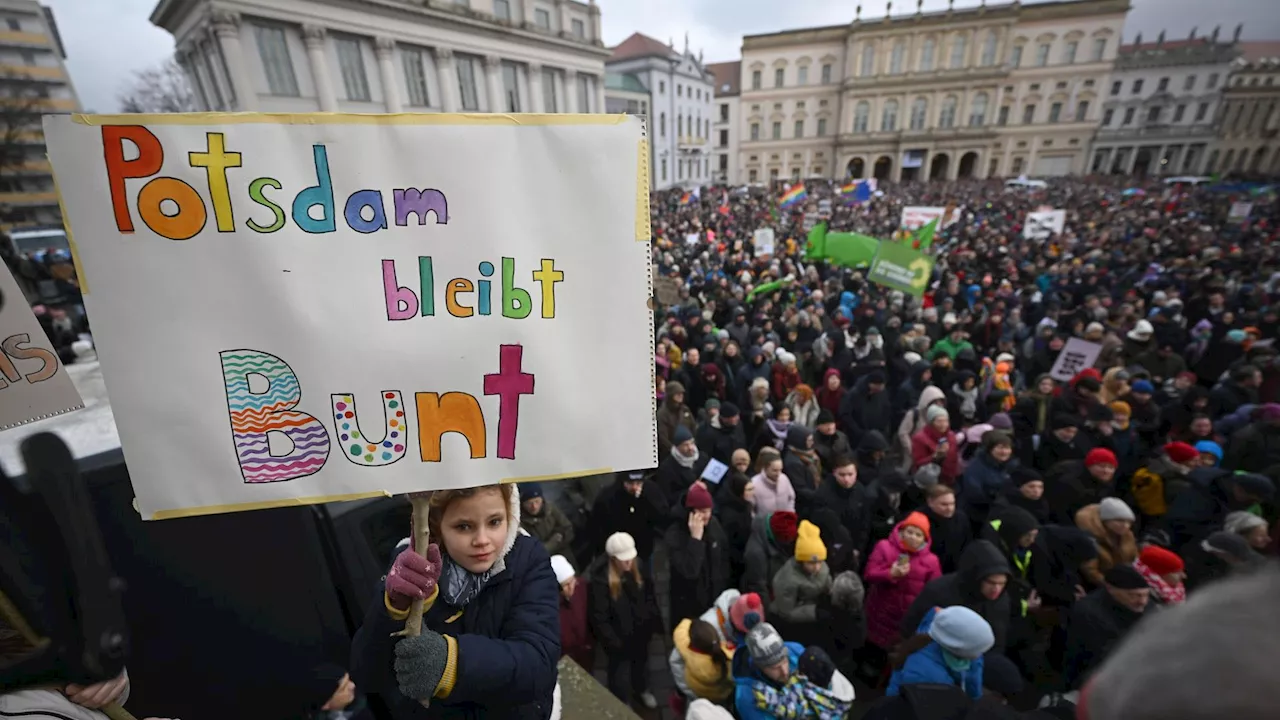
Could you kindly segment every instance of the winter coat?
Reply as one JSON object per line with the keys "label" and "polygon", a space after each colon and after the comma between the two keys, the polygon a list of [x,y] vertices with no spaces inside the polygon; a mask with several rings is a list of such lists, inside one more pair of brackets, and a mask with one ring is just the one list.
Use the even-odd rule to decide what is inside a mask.
{"label": "winter coat", "polygon": [[589,596],[588,579],[582,576],[577,583],[572,597],[567,600],[560,594],[560,626],[562,655],[568,656],[589,672],[593,669],[595,640],[592,634],[589,619]]}
{"label": "winter coat", "polygon": [[1080,689],[1092,672],[1102,665],[1109,655],[1146,614],[1157,612],[1150,605],[1145,613],[1136,613],[1115,601],[1105,588],[1100,588],[1075,604],[1069,616],[1066,631],[1066,647],[1064,661],[1064,679],[1070,689]]}
{"label": "winter coat", "polygon": [[1222,465],[1229,469],[1255,473],[1260,473],[1271,467],[1280,463],[1280,428],[1271,426],[1264,421],[1244,427],[1231,437]]}
{"label": "winter coat", "polygon": [[883,390],[876,393],[870,393],[868,377],[864,376],[841,400],[839,418],[852,441],[856,444],[865,433],[874,430],[886,435],[890,432],[894,415],[892,402],[889,393]]}
{"label": "winter coat", "polygon": [[822,479],[823,469],[816,453],[811,449],[807,449],[808,439],[814,432],[793,422],[787,433],[786,448],[783,454],[783,470],[796,490],[816,490]]}
{"label": "winter coat", "polygon": [[906,412],[897,429],[897,440],[903,458],[901,467],[904,471],[912,469],[913,464],[913,436],[926,425],[926,418],[927,408],[936,401],[946,399],[944,391],[935,386],[931,385],[924,388],[921,392],[914,409]]}
{"label": "winter coat", "polygon": [[722,426],[720,418],[704,422],[699,428],[695,436],[697,445],[702,456],[714,459],[726,465],[731,465],[732,453],[738,449],[746,449],[747,445],[744,431],[741,421],[731,427]]}
{"label": "winter coat", "polygon": [[609,586],[609,556],[603,555],[595,560],[588,570],[590,624],[597,641],[607,655],[632,657],[648,646],[651,637],[661,625],[662,619],[657,605],[654,584],[642,578],[643,587],[638,586],[630,573],[621,574],[618,598],[611,597]]}
{"label": "winter coat", "polygon": [[964,553],[957,572],[940,577],[929,582],[912,603],[899,628],[903,638],[912,636],[927,613],[931,608],[962,605],[975,611],[991,625],[996,640],[991,652],[1004,653],[1011,616],[1011,606],[1008,593],[1003,593],[993,601],[981,595],[981,583],[986,576],[1001,574],[1011,579],[1012,575],[1008,561],[996,546],[986,540],[975,540]]}
{"label": "winter coat", "polygon": [[1075,516],[1075,525],[1091,535],[1095,542],[1098,558],[1096,569],[1087,580],[1096,587],[1102,585],[1102,573],[1118,565],[1130,565],[1137,559],[1138,547],[1131,528],[1122,536],[1117,538],[1107,531],[1100,517],[1100,505],[1092,504],[1080,509]]}
{"label": "winter coat", "polygon": [[830,592],[832,580],[829,568],[824,563],[817,575],[809,576],[798,561],[792,558],[779,569],[772,579],[773,597],[768,607],[767,617],[772,621],[776,617],[791,625],[799,623],[812,623],[816,621],[816,606],[819,599]]}
{"label": "winter coat", "polygon": [[886,488],[883,480],[877,480],[868,487],[867,499],[869,508],[870,532],[868,551],[879,541],[888,538],[897,524],[908,515],[914,503],[909,502],[907,493],[892,493]]}
{"label": "winter coat", "polygon": [[[722,646],[731,659],[736,648],[745,641],[745,636],[737,631],[732,624],[731,615],[732,606],[742,595],[737,589],[730,588],[721,593],[713,605],[702,613],[698,618],[714,627],[717,631]],[[668,662],[677,689],[689,699],[696,696],[686,679],[686,662],[683,654],[677,646],[669,653]]]}
{"label": "winter coat", "polygon": [[542,542],[549,555],[564,555],[572,564],[574,560],[571,548],[574,535],[573,526],[563,512],[556,506],[544,498],[541,512],[536,516],[526,512],[521,513],[521,526],[529,535]]}
{"label": "winter coat", "polygon": [[840,523],[849,534],[852,549],[858,552],[860,558],[865,556],[870,543],[871,523],[869,493],[861,475],[853,486],[847,489],[841,487],[833,476],[827,476],[817,491],[817,500],[819,505],[834,512],[839,519]]}
{"label": "winter coat", "polygon": [[705,469],[709,461],[709,456],[699,452],[699,456],[689,468],[681,464],[673,452],[663,457],[656,473],[654,479],[663,492],[665,498],[669,500],[675,498],[687,490],[700,476]]}
{"label": "winter coat", "polygon": [[652,554],[656,538],[666,524],[669,507],[668,500],[656,483],[650,480],[644,481],[640,497],[636,497],[626,490],[620,477],[614,484],[605,488],[597,497],[592,510],[588,527],[594,530],[593,546],[597,552],[603,552],[607,537],[616,532],[625,532],[631,535],[635,541],[639,557],[647,560]]}
{"label": "winter coat", "polygon": [[729,585],[736,587],[739,583],[745,568],[745,550],[752,531],[754,507],[749,503],[726,492],[723,493],[716,509],[719,521],[726,537],[726,550],[729,562]]}
{"label": "winter coat", "polygon": [[[971,699],[981,698],[983,686],[983,660],[981,656],[971,661],[968,669],[962,672],[953,671],[948,667],[944,658],[942,647],[936,642],[932,642],[909,656],[902,667],[894,671],[885,692],[886,696],[897,696],[902,686],[926,683],[957,686],[963,689]],[[927,634],[939,608],[932,608],[927,613],[916,630],[916,634]]]}
{"label": "winter coat", "polygon": [[797,672],[800,658],[806,648],[797,643],[787,641],[786,646],[791,672],[785,683],[779,684],[769,679],[752,663],[746,647],[741,647],[733,654],[732,671],[735,681],[734,704],[739,720],[777,720],[781,718],[799,720],[841,720],[850,711],[854,697],[854,688],[844,676],[837,672],[832,676],[831,688],[822,688],[800,676]]}
{"label": "winter coat", "polygon": [[766,518],[778,511],[795,511],[796,495],[790,480],[785,472],[779,475],[776,483],[770,482],[762,471],[754,476],[751,481],[754,488],[754,500],[755,516]]}
{"label": "winter coat", "polygon": [[[52,689],[24,689],[0,693],[0,718],[30,718],[34,720],[104,720],[108,717],[105,713],[72,703],[62,692]],[[123,705],[129,694],[127,689],[118,704]]]}
{"label": "winter coat", "polygon": [[1167,455],[1161,454],[1152,459],[1144,466],[1134,472],[1129,484],[1134,501],[1135,509],[1148,518],[1159,518],[1164,516],[1173,502],[1189,485],[1183,469],[1175,464]]}
{"label": "winter coat", "polygon": [[1214,532],[1222,529],[1227,514],[1234,509],[1231,499],[1232,471],[1217,468],[1201,468],[1192,471],[1188,476],[1190,486],[1176,498],[1163,519],[1172,543],[1171,549],[1185,557],[1185,550],[1192,546],[1199,547],[1200,543]]}
{"label": "winter coat", "polygon": [[1101,483],[1092,475],[1082,461],[1063,462],[1053,468],[1053,472],[1047,474],[1044,480],[1045,489],[1042,498],[1048,505],[1051,519],[1057,524],[1070,525],[1075,523],[1076,514],[1083,506],[1099,503],[1102,499],[1114,495],[1114,477],[1111,483]]}
{"label": "winter coat", "polygon": [[670,565],[670,619],[673,623],[685,618],[694,618],[710,606],[715,598],[728,587],[729,567],[729,551],[726,535],[714,515],[704,528],[702,540],[695,539],[690,535],[686,518],[671,524],[664,537]]}
{"label": "winter coat", "polygon": [[[865,608],[868,625],[868,639],[882,649],[892,648],[899,640],[901,623],[914,601],[929,581],[942,577],[941,567],[937,557],[931,552],[928,540],[919,550],[908,550],[899,535],[903,525],[899,523],[888,538],[877,543],[867,562],[864,578],[868,587]],[[908,555],[910,563],[908,575],[895,579],[890,572],[902,554]]]}
{"label": "winter coat", "polygon": [[[912,473],[918,470],[922,467],[931,463],[940,465],[939,481],[949,486],[954,486],[961,472],[959,456],[959,437],[953,432],[940,433],[931,425],[927,424],[911,438]],[[939,464],[935,458],[935,454],[944,437],[947,441],[945,455]]]}
{"label": "winter coat", "polygon": [[[677,405],[669,399],[664,399],[656,414],[658,433],[658,445],[659,457],[667,457],[670,451],[677,426],[683,425],[693,434],[697,431],[696,421],[689,407],[682,403]],[[668,396],[672,393],[668,384]]]}
{"label": "winter coat", "polygon": [[1209,404],[1207,410],[1210,416],[1216,418],[1231,414],[1242,405],[1259,403],[1256,391],[1251,388],[1243,387],[1230,380],[1224,380],[1211,390]]}
{"label": "winter coat", "polygon": [[748,542],[744,555],[745,565],[741,588],[744,593],[756,592],[766,604],[772,597],[772,580],[785,563],[791,559],[791,548],[780,548],[772,536],[768,517],[760,517],[755,520],[752,535]]}
{"label": "winter coat", "polygon": [[932,511],[927,505],[920,506],[919,511],[930,521],[930,551],[938,558],[942,574],[956,572],[964,551],[974,539],[972,522],[966,513],[958,507],[951,518],[943,518]]}
{"label": "winter coat", "polygon": [[1097,554],[1096,545],[1091,534],[1079,528],[1055,525],[1042,525],[1033,546],[1031,569],[1031,581],[1041,598],[1045,608],[1070,608],[1076,601],[1074,588],[1087,586],[1083,571],[1085,565],[1096,565]]}
{"label": "winter coat", "polygon": [[816,397],[811,397],[807,403],[801,401],[799,394],[793,390],[789,393],[784,402],[787,407],[791,409],[794,423],[812,429],[820,412],[821,408],[818,403]]}
{"label": "winter coat", "polygon": [[852,455],[853,450],[847,435],[842,430],[837,430],[831,435],[825,435],[815,430],[814,435],[814,449],[825,471],[830,472],[834,467],[834,461],[838,458]]}
{"label": "winter coat", "polygon": [[1079,435],[1069,443],[1064,442],[1052,431],[1048,431],[1041,436],[1040,446],[1035,453],[1034,467],[1042,473],[1048,473],[1057,465],[1062,462],[1083,460],[1086,454],[1078,442]]}
{"label": "winter coat", "polygon": [[958,500],[972,520],[977,523],[985,522],[990,512],[991,506],[1011,485],[1009,471],[1016,461],[997,462],[984,447],[979,448],[973,459],[965,468],[959,484]]}
{"label": "winter coat", "polygon": [[727,651],[723,670],[716,664],[711,656],[690,648],[690,629],[693,621],[687,618],[678,622],[673,634],[674,652],[682,658],[682,680],[690,698],[704,698],[717,703],[724,703],[733,693],[735,688],[729,665],[732,651]]}
{"label": "winter coat", "polygon": [[543,544],[519,532],[519,494],[512,492],[507,541],[501,554],[505,565],[465,607],[454,607],[438,596],[423,615],[423,627],[453,638],[456,644],[456,681],[446,697],[432,699],[428,708],[400,693],[394,668],[396,638],[391,635],[403,628],[403,620],[392,619],[382,598],[370,604],[363,624],[352,643],[350,676],[359,689],[380,695],[396,718],[448,719],[509,718],[516,720],[546,720],[551,716],[557,677],[556,664],[561,655],[559,616],[560,590]]}

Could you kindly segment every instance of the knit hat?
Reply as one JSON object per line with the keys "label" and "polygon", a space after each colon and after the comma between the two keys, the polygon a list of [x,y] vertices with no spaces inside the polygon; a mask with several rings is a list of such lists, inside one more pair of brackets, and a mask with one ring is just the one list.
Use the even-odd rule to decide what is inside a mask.
{"label": "knit hat", "polygon": [[937,418],[946,416],[949,417],[948,411],[944,408],[937,405],[930,405],[926,412],[926,422],[931,423]]}
{"label": "knit hat", "polygon": [[883,472],[877,481],[880,489],[886,492],[895,493],[901,493],[907,490],[911,482],[907,475],[899,470],[891,470]]}
{"label": "knit hat", "polygon": [[543,489],[541,483],[536,482],[520,483],[520,499],[523,501],[543,497]]}
{"label": "knit hat", "polygon": [[710,492],[702,482],[696,482],[688,488],[685,498],[684,505],[687,509],[694,510],[710,509],[714,507],[714,503]]}
{"label": "knit hat", "polygon": [[1259,420],[1270,422],[1280,420],[1280,404],[1269,403],[1262,406],[1258,412]]}
{"label": "knit hat", "polygon": [[938,610],[928,631],[929,637],[950,653],[964,659],[975,659],[981,656],[994,645],[995,639],[991,626],[980,614],[966,607],[957,605]]}
{"label": "knit hat", "polygon": [[557,582],[562,584],[576,575],[575,571],[571,563],[562,555],[553,555],[550,559],[551,566],[556,577]]}
{"label": "knit hat", "polygon": [[677,394],[684,394],[686,391],[684,385],[677,381],[670,381],[665,384],[665,397],[672,397]]}
{"label": "knit hat", "polygon": [[1271,502],[1275,495],[1275,487],[1271,479],[1265,475],[1253,473],[1237,473],[1231,477],[1236,485],[1262,502]]}
{"label": "knit hat", "polygon": [[1155,573],[1162,576],[1184,571],[1185,566],[1184,561],[1175,552],[1156,546],[1150,545],[1143,548],[1139,554],[1139,560]]}
{"label": "knit hat", "polygon": [[782,637],[774,627],[766,622],[761,622],[753,627],[747,634],[746,639],[748,654],[753,664],[758,668],[766,668],[777,664],[788,658],[788,650]]}
{"label": "knit hat", "polygon": [[721,407],[721,402],[716,398],[708,398],[704,404],[704,408],[709,409],[717,409]]}
{"label": "knit hat", "polygon": [[679,445],[694,439],[690,430],[685,425],[677,425],[673,435],[673,445]]}
{"label": "knit hat", "polygon": [[818,414],[814,426],[837,422],[834,415],[830,410],[823,408]]}
{"label": "knit hat", "polygon": [[998,430],[990,430],[982,435],[982,445],[989,451],[999,445],[1004,445],[1013,448],[1013,438],[1009,433]]}
{"label": "knit hat", "polygon": [[1001,412],[992,415],[989,419],[989,424],[994,428],[998,430],[1012,431],[1013,427],[1012,419],[1007,413]]}
{"label": "knit hat", "polygon": [[1132,565],[1116,565],[1106,571],[1103,578],[1106,585],[1117,589],[1124,590],[1147,589],[1149,585],[1140,573]]}
{"label": "knit hat", "polygon": [[1095,404],[1088,409],[1087,419],[1095,423],[1110,423],[1114,418],[1114,414],[1109,405]]}
{"label": "knit hat", "polygon": [[1127,417],[1132,416],[1132,408],[1128,403],[1121,401],[1113,401],[1109,406],[1113,414],[1113,417],[1117,415],[1123,415]]}
{"label": "knit hat", "polygon": [[1079,379],[1076,383],[1076,387],[1082,389],[1097,393],[1101,390],[1101,382],[1097,379],[1091,376],[1087,376]]}
{"label": "knit hat", "polygon": [[833,676],[836,670],[836,666],[827,653],[821,648],[815,645],[807,648],[801,656],[798,665],[798,671],[805,676],[808,680],[822,688],[829,688]]}
{"label": "knit hat", "polygon": [[625,532],[618,532],[609,536],[605,546],[606,554],[613,558],[624,562],[635,558],[638,554],[634,538],[629,534]]}
{"label": "knit hat", "polygon": [[1070,413],[1057,413],[1052,416],[1052,429],[1056,430],[1068,428],[1078,428],[1080,423],[1079,417]]}
{"label": "knit hat", "polygon": [[753,592],[740,595],[738,599],[734,601],[730,607],[730,617],[733,627],[740,632],[746,633],[765,619],[765,610],[759,594]]}
{"label": "knit hat", "polygon": [[799,524],[794,553],[795,559],[799,562],[825,561],[827,557],[827,550],[822,540],[819,528],[807,520],[802,520]]}
{"label": "knit hat", "polygon": [[1021,487],[1029,482],[1038,481],[1044,482],[1041,474],[1033,468],[1027,467],[1020,467],[1010,471],[1010,478],[1017,487]]}
{"label": "knit hat", "polygon": [[926,542],[930,540],[930,523],[927,517],[922,513],[917,511],[911,513],[903,520],[899,523],[898,527],[899,531],[906,527],[914,527],[920,530],[924,535]]}
{"label": "knit hat", "polygon": [[1024,681],[1016,664],[1003,655],[996,653],[984,655],[983,680],[983,687],[991,690],[1005,697],[1017,696],[1024,688]]}
{"label": "knit hat", "polygon": [[740,416],[740,410],[734,403],[726,401],[720,405],[720,411],[719,416],[723,419],[732,419]]}
{"label": "knit hat", "polygon": [[1154,387],[1152,383],[1146,380],[1137,380],[1131,384],[1131,392],[1135,393],[1152,394],[1154,393]]}
{"label": "knit hat", "polygon": [[796,540],[798,529],[798,517],[794,511],[776,511],[770,516],[769,527],[776,541],[783,544],[788,544]]}
{"label": "knit hat", "polygon": [[1085,466],[1090,467],[1096,465],[1108,465],[1113,468],[1118,468],[1118,461],[1114,453],[1108,449],[1099,447],[1093,449],[1088,452],[1085,458]]}
{"label": "knit hat", "polygon": [[852,571],[843,571],[834,578],[831,591],[831,601],[834,606],[846,610],[855,610],[862,611],[865,597],[865,586],[858,574]]}
{"label": "knit hat", "polygon": [[1203,541],[1201,546],[1205,551],[1223,554],[1242,562],[1250,562],[1260,557],[1249,545],[1242,535],[1236,533],[1224,531],[1218,531],[1211,534],[1207,539]]}
{"label": "knit hat", "polygon": [[1198,451],[1192,446],[1183,442],[1171,442],[1163,446],[1164,453],[1174,462],[1181,465],[1188,465],[1196,461],[1199,455]]}
{"label": "knit hat", "polygon": [[1131,331],[1127,335],[1130,339],[1141,342],[1148,341],[1154,332],[1154,328],[1150,322],[1146,320],[1139,320]]}
{"label": "knit hat", "polygon": [[1124,520],[1132,522],[1136,521],[1135,515],[1131,508],[1121,499],[1113,497],[1109,497],[1101,500],[1099,504],[1099,517],[1104,522],[1111,520]]}
{"label": "knit hat", "polygon": [[1216,464],[1221,462],[1224,456],[1224,452],[1221,446],[1217,442],[1205,440],[1196,443],[1194,447],[1199,454],[1212,454],[1217,460]]}
{"label": "knit hat", "polygon": [[1262,518],[1248,511],[1235,511],[1227,514],[1225,518],[1224,529],[1228,532],[1244,535],[1259,527],[1267,527],[1266,521]]}

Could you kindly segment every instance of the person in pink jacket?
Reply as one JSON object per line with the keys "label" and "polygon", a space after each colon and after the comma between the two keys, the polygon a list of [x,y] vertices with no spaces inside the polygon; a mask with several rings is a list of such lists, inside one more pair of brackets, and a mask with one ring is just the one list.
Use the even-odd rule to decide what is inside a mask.
{"label": "person in pink jacket", "polygon": [[868,560],[865,572],[865,578],[868,590],[864,608],[868,624],[867,640],[881,651],[886,652],[900,641],[899,627],[912,603],[929,581],[942,576],[940,562],[930,549],[930,525],[926,516],[919,512],[912,512],[894,528],[889,537],[877,543]]}
{"label": "person in pink jacket", "polygon": [[754,490],[754,517],[771,517],[775,511],[795,511],[796,494],[788,477],[783,471],[783,462],[780,454],[772,448],[765,448],[760,451],[757,463],[760,472],[751,479]]}

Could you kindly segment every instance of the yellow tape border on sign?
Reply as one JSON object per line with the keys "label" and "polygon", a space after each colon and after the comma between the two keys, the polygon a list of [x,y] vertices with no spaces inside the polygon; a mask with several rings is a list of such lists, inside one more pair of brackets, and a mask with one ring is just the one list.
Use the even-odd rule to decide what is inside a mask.
{"label": "yellow tape border on sign", "polygon": [[205,125],[212,124],[393,125],[488,125],[495,126],[620,125],[632,117],[625,114],[535,114],[485,113],[408,113],[386,114],[336,113],[247,113],[106,114],[75,113],[70,116],[73,123],[92,126],[107,124]]}

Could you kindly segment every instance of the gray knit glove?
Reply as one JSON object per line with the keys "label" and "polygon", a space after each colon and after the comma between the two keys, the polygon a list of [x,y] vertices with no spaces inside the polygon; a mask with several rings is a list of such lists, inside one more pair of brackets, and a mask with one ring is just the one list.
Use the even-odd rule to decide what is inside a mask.
{"label": "gray knit glove", "polygon": [[433,697],[444,674],[448,659],[448,643],[442,635],[423,627],[421,636],[402,639],[395,646],[396,661],[394,665],[400,692],[407,697],[419,700],[429,700]]}

